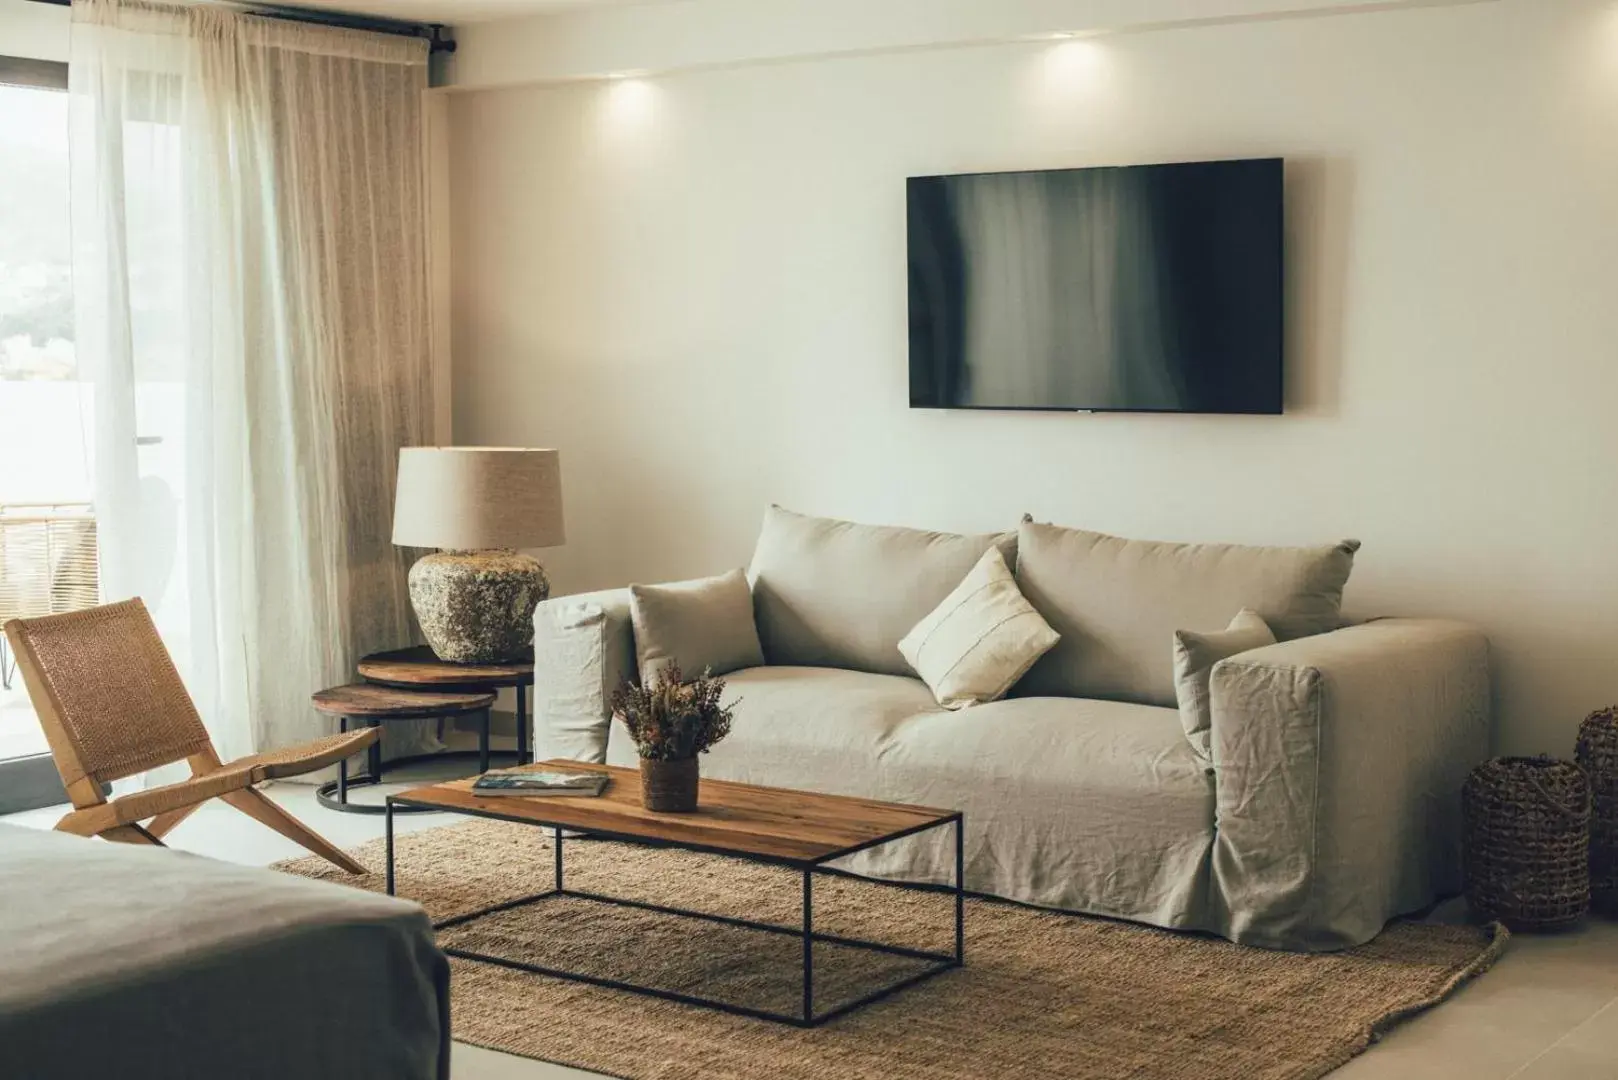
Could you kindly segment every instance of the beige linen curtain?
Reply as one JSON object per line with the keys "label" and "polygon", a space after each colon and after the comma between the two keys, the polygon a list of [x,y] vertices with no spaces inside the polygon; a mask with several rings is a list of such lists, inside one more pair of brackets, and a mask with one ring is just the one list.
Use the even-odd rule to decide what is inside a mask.
{"label": "beige linen curtain", "polygon": [[[219,745],[229,755],[292,743],[325,730],[307,703],[312,690],[351,679],[358,655],[414,640],[405,580],[408,556],[388,539],[397,448],[431,441],[422,94],[426,86],[427,44],[420,40],[304,25],[207,6],[180,8],[118,0],[75,0],[71,64],[76,316],[96,413],[96,498],[103,525],[105,596],[145,596]],[[430,729],[388,732],[394,753],[433,746]]]}

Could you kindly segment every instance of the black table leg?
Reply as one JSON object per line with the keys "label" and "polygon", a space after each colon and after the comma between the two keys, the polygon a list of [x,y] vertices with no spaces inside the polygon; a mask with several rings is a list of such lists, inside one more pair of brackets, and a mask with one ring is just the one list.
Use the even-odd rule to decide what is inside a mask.
{"label": "black table leg", "polygon": [[[348,800],[347,797],[348,779],[347,756],[338,761],[338,802],[346,806]],[[339,733],[346,733],[348,729],[348,717],[339,717]]]}
{"label": "black table leg", "polygon": [[563,854],[563,836],[560,828],[555,828],[554,833],[554,862],[555,866],[554,885],[555,891],[559,893],[564,891]]}
{"label": "black table leg", "polygon": [[955,958],[958,965],[964,965],[964,911],[965,901],[964,878],[964,818],[957,818],[955,822],[956,857],[955,862]]}
{"label": "black table leg", "polygon": [[531,763],[533,759],[528,732],[528,720],[526,694],[526,685],[519,683],[515,686],[516,706],[516,729],[517,761],[518,765]]}
{"label": "black table leg", "polygon": [[[378,738],[370,746],[367,751],[367,765],[370,777],[373,782],[380,782],[382,775],[382,752],[380,732]],[[367,719],[367,726],[373,728],[380,728],[381,722],[374,719]]]}
{"label": "black table leg", "polygon": [[386,843],[386,893],[391,896],[395,894],[394,845],[394,809],[392,797],[385,799]]}
{"label": "black table leg", "polygon": [[802,899],[803,936],[802,940],[803,962],[802,1008],[804,1025],[813,1025],[813,969],[812,870],[806,868],[803,872]]}
{"label": "black table leg", "polygon": [[479,732],[479,773],[488,773],[490,766],[490,749],[489,745],[492,716],[492,709],[485,709],[482,714],[482,720]]}

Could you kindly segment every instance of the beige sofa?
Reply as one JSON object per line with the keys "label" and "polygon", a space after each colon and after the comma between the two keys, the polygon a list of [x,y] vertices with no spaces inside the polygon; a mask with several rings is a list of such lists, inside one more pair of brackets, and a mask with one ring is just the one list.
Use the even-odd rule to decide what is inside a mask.
{"label": "beige sofa", "polygon": [[[1371,939],[1387,921],[1459,890],[1459,791],[1463,777],[1488,753],[1490,692],[1486,641],[1473,627],[1441,620],[1389,619],[1344,626],[1335,608],[1357,544],[1310,550],[1149,544],[1025,523],[1017,534],[963,536],[832,522],[771,510],[749,573],[766,665],[726,675],[738,707],[732,735],[701,760],[704,776],[957,808],[965,811],[967,887],[1022,902],[1216,934],[1258,946],[1305,950],[1345,948]],[[1008,555],[1024,593],[1064,637],[1003,700],[954,711],[942,709],[897,653],[896,641],[952,589],[991,543]],[[628,589],[548,600],[536,612],[535,738],[539,756],[635,765],[635,750],[607,706],[613,688],[637,674]],[[1285,640],[1223,660],[1211,671],[1212,758],[1203,758],[1188,740],[1174,705],[1171,650],[1174,629],[1217,630],[1242,606],[1255,607]],[[848,869],[894,879],[948,882],[953,868],[947,838],[922,837],[856,855]]]}

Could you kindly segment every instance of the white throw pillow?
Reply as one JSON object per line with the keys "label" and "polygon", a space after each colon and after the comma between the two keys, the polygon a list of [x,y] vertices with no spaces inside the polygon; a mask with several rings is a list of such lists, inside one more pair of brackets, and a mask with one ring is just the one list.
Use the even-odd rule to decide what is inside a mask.
{"label": "white throw pillow", "polygon": [[999,548],[990,546],[957,587],[898,643],[899,652],[934,694],[939,704],[952,710],[1002,697],[1036,660],[1058,642],[1058,635],[1021,594]]}
{"label": "white throw pillow", "polygon": [[1202,633],[1179,630],[1174,633],[1174,673],[1178,705],[1184,731],[1193,748],[1202,759],[1211,762],[1211,715],[1210,682],[1212,668],[1220,661],[1249,650],[1276,643],[1277,638],[1265,620],[1251,609],[1242,609],[1223,632]]}

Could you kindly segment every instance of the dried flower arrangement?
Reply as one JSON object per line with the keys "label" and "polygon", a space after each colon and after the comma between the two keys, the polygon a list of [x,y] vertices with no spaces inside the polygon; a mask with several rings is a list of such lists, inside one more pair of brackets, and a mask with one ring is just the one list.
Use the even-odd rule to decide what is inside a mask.
{"label": "dried flower arrangement", "polygon": [[627,682],[613,694],[612,711],[625,725],[636,745],[640,759],[655,761],[688,761],[707,751],[730,733],[734,707],[719,704],[726,683],[708,670],[692,682],[686,684],[678,664],[668,664],[660,670],[649,686]]}

